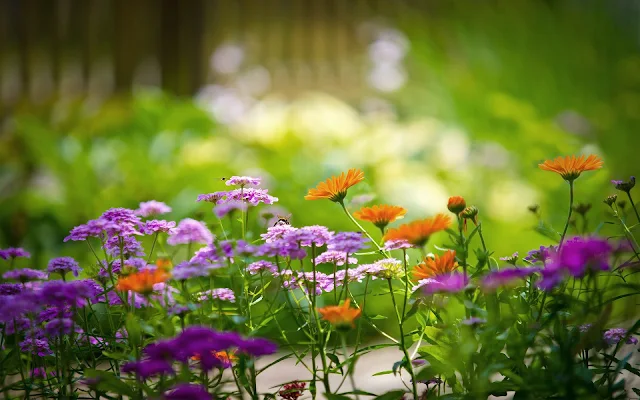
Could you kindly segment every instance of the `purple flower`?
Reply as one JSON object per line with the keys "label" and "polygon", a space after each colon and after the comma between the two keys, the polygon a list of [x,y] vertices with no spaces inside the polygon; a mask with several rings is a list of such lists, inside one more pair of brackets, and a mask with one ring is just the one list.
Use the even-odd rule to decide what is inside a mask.
{"label": "purple flower", "polygon": [[8,283],[4,283],[0,284],[0,295],[4,296],[17,294],[22,292],[23,288],[24,287],[20,284]]}
{"label": "purple flower", "polygon": [[500,260],[508,263],[515,266],[519,256],[518,252],[514,252],[511,256],[500,257]]}
{"label": "purple flower", "polygon": [[57,273],[61,275],[65,275],[66,273],[71,272],[77,277],[81,269],[79,265],[76,260],[71,257],[59,257],[51,260],[48,264],[47,272],[53,273]]}
{"label": "purple flower", "polygon": [[616,189],[624,192],[629,193],[634,186],[636,181],[635,176],[631,176],[629,181],[616,180],[612,180],[611,183],[614,185]]}
{"label": "purple flower", "polygon": [[52,377],[56,376],[56,372],[52,371],[48,374],[47,373],[45,368],[43,367],[38,367],[33,369],[32,370],[30,374],[30,375],[32,379],[46,379],[47,375],[51,376]]}
{"label": "purple flower", "polygon": [[327,249],[337,251],[344,252],[352,254],[356,252],[365,248],[365,242],[368,240],[359,232],[341,232],[334,235],[328,243],[327,245]]}
{"label": "purple flower", "polygon": [[111,236],[107,241],[104,246],[107,253],[112,257],[120,257],[121,245],[124,257],[137,256],[143,256],[144,254],[141,243],[133,236]]}
{"label": "purple flower", "polygon": [[297,243],[288,241],[283,239],[271,242],[265,243],[258,247],[255,253],[256,256],[283,257],[289,257],[292,259],[301,259],[305,258],[307,254],[305,250],[299,247]]}
{"label": "purple flower", "polygon": [[8,323],[14,319],[21,318],[28,313],[37,311],[41,306],[41,300],[39,295],[31,291],[27,290],[19,294],[2,296],[0,299],[0,322]]}
{"label": "purple flower", "polygon": [[216,203],[222,199],[226,196],[227,192],[219,191],[221,192],[217,192],[206,194],[201,194],[197,196],[197,202],[205,201],[206,202]]}
{"label": "purple flower", "polygon": [[37,319],[36,319],[38,323],[47,322],[52,320],[56,318],[72,318],[72,312],[67,308],[49,307],[42,310],[38,315]]}
{"label": "purple flower", "polygon": [[135,214],[144,217],[148,217],[168,213],[172,211],[171,207],[167,206],[165,203],[153,200],[145,202],[141,202],[138,209],[134,211]]}
{"label": "purple flower", "polygon": [[[317,256],[315,260],[316,264],[333,263],[338,266],[344,265],[347,260],[347,254],[343,251],[329,250],[324,252]],[[348,262],[350,265],[354,265],[358,263],[358,260],[354,257],[348,257]]]}
{"label": "purple flower", "polygon": [[277,274],[277,266],[272,262],[263,260],[259,260],[248,265],[247,270],[252,276],[266,270],[273,274]]}
{"label": "purple flower", "polygon": [[186,383],[181,383],[172,387],[171,389],[164,393],[163,400],[211,400],[212,396],[208,393],[206,388],[201,385]]}
{"label": "purple flower", "polygon": [[591,323],[587,323],[579,326],[579,331],[583,333],[584,333],[591,329],[592,325]]}
{"label": "purple flower", "polygon": [[167,308],[167,314],[170,316],[184,315],[192,310],[187,306],[177,304]]}
{"label": "purple flower", "polygon": [[254,254],[257,249],[257,247],[248,243],[243,240],[237,240],[235,244],[235,254],[237,255],[250,256]]}
{"label": "purple flower", "polygon": [[197,263],[185,261],[177,265],[172,271],[172,278],[176,280],[185,280],[196,277],[202,277],[209,276],[212,270],[217,269],[223,267],[223,265],[218,263],[210,264],[205,264],[205,265]]}
{"label": "purple flower", "polygon": [[212,234],[203,222],[189,218],[185,218],[179,222],[178,227],[171,231],[167,243],[173,246],[181,244],[198,243],[208,244],[213,242],[214,238]]}
{"label": "purple flower", "polygon": [[359,273],[370,276],[374,279],[378,278],[389,279],[400,278],[403,274],[403,267],[401,261],[393,258],[389,258],[376,261],[375,263],[362,265],[356,269]]}
{"label": "purple flower", "polygon": [[[625,328],[614,328],[606,331],[603,336],[604,341],[610,346],[617,344],[627,336],[628,332]],[[626,339],[626,344],[638,344],[638,339],[634,337],[630,336]]]}
{"label": "purple flower", "polygon": [[215,203],[219,205],[229,202],[245,202],[252,206],[256,206],[261,203],[271,205],[279,199],[268,194],[268,189],[243,188],[245,189],[237,189],[227,192],[218,192],[207,194],[202,194],[197,197],[198,202],[203,201]]}
{"label": "purple flower", "polygon": [[550,253],[550,260],[546,263],[545,268],[541,270],[542,278],[538,283],[539,287],[544,290],[550,290],[556,286],[568,275],[578,278],[583,277],[588,271],[605,271],[610,269],[609,259],[611,254],[612,248],[606,240],[594,237],[575,237],[566,241],[560,250]]}
{"label": "purple flower", "polygon": [[142,224],[140,219],[133,210],[122,208],[111,208],[106,211],[100,216],[99,220],[108,222],[110,224],[105,224],[105,229],[104,229],[109,236],[118,236],[139,235],[140,233],[138,230]]}
{"label": "purple flower", "polygon": [[238,351],[242,352],[255,357],[259,357],[265,355],[274,354],[277,350],[277,345],[269,340],[262,338],[251,338],[245,340],[238,345]]}
{"label": "purple flower", "polygon": [[59,280],[55,280],[44,283],[40,291],[40,295],[44,303],[59,307],[72,306],[82,307],[87,304],[87,299],[94,299],[98,294],[96,286],[90,283],[90,280],[83,280],[66,282]]}
{"label": "purple flower", "polygon": [[383,248],[383,250],[389,251],[393,250],[404,249],[409,249],[415,247],[407,241],[405,240],[400,239],[396,240],[390,240],[385,242]]}
{"label": "purple flower", "polygon": [[43,357],[54,354],[51,350],[47,341],[33,338],[27,338],[20,343],[20,348],[23,353],[36,354],[41,357]]}
{"label": "purple flower", "polygon": [[26,251],[22,248],[8,248],[6,249],[0,249],[0,258],[6,260],[10,258],[12,259],[21,257],[25,258],[29,258],[31,257],[30,253]]}
{"label": "purple flower", "polygon": [[176,227],[176,223],[174,221],[156,220],[150,220],[145,222],[142,228],[142,232],[145,234],[150,235],[154,233],[163,232],[169,232]]}
{"label": "purple flower", "polygon": [[218,299],[224,301],[228,301],[234,303],[236,299],[233,290],[226,288],[218,288],[212,289],[207,291],[201,292],[198,298],[201,301],[205,301],[211,299]]}
{"label": "purple flower", "polygon": [[73,326],[74,324],[72,319],[68,318],[56,318],[47,323],[44,329],[49,337],[56,337],[62,335],[67,335],[73,332]]}
{"label": "purple flower", "polygon": [[318,247],[325,245],[333,238],[333,232],[329,231],[327,227],[318,225],[314,225],[312,226],[306,226],[295,230],[290,230],[284,234],[284,239],[299,242],[301,246],[310,247],[314,245]]}
{"label": "purple flower", "polygon": [[8,280],[12,280],[22,282],[26,282],[36,280],[45,280],[49,276],[45,272],[28,268],[21,269],[16,269],[8,271],[3,274],[3,278]]}
{"label": "purple flower", "polygon": [[486,291],[494,291],[499,287],[504,286],[508,286],[537,272],[541,269],[537,268],[504,268],[506,269],[495,270],[488,273],[481,281],[480,286]]}
{"label": "purple flower", "polygon": [[546,247],[541,245],[539,249],[532,250],[528,252],[527,256],[522,259],[531,263],[540,262],[544,263],[550,257],[552,253],[556,251],[557,246],[552,246]]}
{"label": "purple flower", "polygon": [[81,241],[85,240],[90,237],[102,237],[106,228],[115,226],[115,224],[111,222],[103,220],[98,219],[96,220],[91,220],[84,224],[77,226],[73,228],[68,236],[64,238],[64,242],[70,241]]}
{"label": "purple flower", "polygon": [[[289,225],[278,225],[271,227],[267,228],[267,232],[260,235],[263,240],[267,243],[271,243],[280,240],[284,240],[286,234],[290,238],[289,234],[297,231],[298,229]],[[295,243],[295,237],[293,241]]]}
{"label": "purple flower", "polygon": [[231,258],[232,258],[234,254],[232,241],[226,240],[225,241],[221,241],[219,242],[220,248],[224,257]]}
{"label": "purple flower", "polygon": [[246,211],[248,207],[246,203],[238,201],[231,201],[217,205],[213,208],[213,212],[218,218],[222,218],[228,214],[232,212],[237,210],[242,211]]}
{"label": "purple flower", "polygon": [[149,360],[136,361],[127,363],[122,366],[121,371],[124,373],[133,373],[141,380],[160,375],[170,375],[174,374],[172,363],[164,360],[149,359]]}
{"label": "purple flower", "polygon": [[246,176],[233,176],[225,182],[227,186],[239,186],[244,187],[249,185],[254,186],[259,186],[261,183],[261,178],[257,178]]}
{"label": "purple flower", "polygon": [[422,287],[424,294],[445,293],[456,293],[464,290],[468,283],[468,279],[463,273],[453,273],[444,275],[437,276],[432,279],[425,279],[421,281],[428,281]]}
{"label": "purple flower", "polygon": [[29,318],[23,317],[20,317],[12,319],[5,324],[5,335],[11,335],[15,333],[19,333],[26,332],[31,326],[31,322]]}

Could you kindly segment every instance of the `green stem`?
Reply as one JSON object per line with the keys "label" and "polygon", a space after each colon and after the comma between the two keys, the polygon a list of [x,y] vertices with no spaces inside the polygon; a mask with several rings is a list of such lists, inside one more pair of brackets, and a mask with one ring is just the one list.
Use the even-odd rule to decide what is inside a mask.
{"label": "green stem", "polygon": [[572,179],[570,182],[569,180],[570,190],[570,196],[569,211],[567,219],[559,244],[559,248],[561,248],[565,238],[565,236],[569,226],[571,217],[572,215],[573,208],[574,194],[574,182]]}
{"label": "green stem", "polygon": [[372,243],[374,243],[380,253],[386,256],[388,256],[387,255],[380,245],[375,241],[372,237],[357,221],[349,212],[345,206],[343,201],[338,202],[350,220],[357,226],[359,230],[363,233],[370,239]]}
{"label": "green stem", "polygon": [[[347,373],[349,377],[353,392],[357,390],[354,377],[354,365],[351,363],[353,362],[348,355],[348,352],[346,342],[346,335],[344,332],[340,332],[341,340],[342,345],[343,355],[345,359],[345,362],[349,361],[348,371]],[[357,400],[359,400],[359,396],[356,391],[355,398]]]}
{"label": "green stem", "polygon": [[628,190],[627,194],[630,201],[630,203],[636,215],[638,221],[640,224],[640,215],[637,209],[636,208],[635,204],[629,191]]}
{"label": "green stem", "polygon": [[155,234],[151,249],[149,253],[148,259],[147,260],[147,264],[149,264],[152,257],[153,252],[158,238],[159,232],[155,232],[157,233]]}
{"label": "green stem", "polygon": [[403,324],[404,314],[402,317],[398,310],[392,286],[391,279],[387,279],[388,286],[390,291],[390,295],[393,303],[393,307],[396,315],[400,333],[400,348],[404,354],[405,362],[405,368],[409,373],[411,378],[413,398],[416,400],[418,399],[417,383],[416,381],[412,363],[406,347],[404,331]]}

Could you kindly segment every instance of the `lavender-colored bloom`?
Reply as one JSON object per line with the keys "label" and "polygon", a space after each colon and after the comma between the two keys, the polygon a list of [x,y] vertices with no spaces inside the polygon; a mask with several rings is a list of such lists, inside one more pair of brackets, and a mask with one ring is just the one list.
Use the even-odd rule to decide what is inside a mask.
{"label": "lavender-colored bloom", "polygon": [[26,251],[22,248],[8,248],[6,249],[0,249],[0,258],[5,259],[3,260],[18,258],[22,257],[23,258],[29,258],[31,257],[30,253]]}
{"label": "lavender-colored bloom", "polygon": [[389,279],[400,278],[403,274],[403,266],[402,261],[392,258],[385,259],[379,260],[372,264],[366,265],[356,268],[356,270],[360,270],[364,274],[371,276],[374,280],[376,278]]}
{"label": "lavender-colored bloom", "polygon": [[241,240],[237,240],[235,244],[235,255],[249,256],[253,255],[257,249],[257,247],[246,242],[247,241]]}
{"label": "lavender-colored bloom", "polygon": [[[322,253],[315,258],[315,263],[318,264],[329,263],[333,263],[338,266],[344,265],[347,260],[347,254],[343,251],[328,250]],[[348,257],[348,262],[350,265],[354,265],[358,263],[358,260],[354,257]]]}
{"label": "lavender-colored bloom", "polygon": [[218,191],[220,192],[216,192],[207,194],[201,194],[197,196],[197,200],[195,201],[200,202],[204,201],[206,202],[217,203],[226,196],[227,192],[222,191]]}
{"label": "lavender-colored bloom", "polygon": [[31,291],[27,290],[19,294],[2,296],[0,299],[0,322],[8,323],[14,319],[21,318],[26,314],[30,312],[36,312],[41,306],[42,301],[39,295]]}
{"label": "lavender-colored bloom", "polygon": [[234,253],[233,245],[232,241],[228,240],[224,240],[226,241],[220,241],[219,243],[220,249],[222,252],[223,256],[229,258],[233,257]]}
{"label": "lavender-colored bloom", "polygon": [[148,217],[168,213],[172,211],[171,207],[167,206],[165,203],[153,200],[145,202],[141,202],[138,209],[134,211],[135,214],[144,217]]}
{"label": "lavender-colored bloom", "polygon": [[100,293],[96,293],[96,287],[87,281],[83,280],[66,282],[57,280],[44,283],[40,292],[41,299],[47,304],[59,307],[72,306],[81,307],[87,304],[87,300],[93,299]]}
{"label": "lavender-colored bloom", "polygon": [[87,239],[90,237],[102,237],[104,233],[105,228],[115,226],[115,224],[111,222],[97,219],[98,220],[91,220],[84,224],[75,227],[71,230],[69,235],[64,238],[64,242],[70,241],[82,241]]}
{"label": "lavender-colored bloom", "polygon": [[[628,332],[625,328],[614,328],[608,330],[604,332],[603,338],[606,344],[610,346],[617,344],[627,336]],[[638,339],[634,337],[630,336],[626,339],[626,344],[638,344]]]}
{"label": "lavender-colored bloom", "polygon": [[213,213],[219,218],[223,218],[228,214],[232,212],[237,210],[242,211],[246,211],[248,207],[246,203],[238,201],[231,201],[216,205],[213,209]]}
{"label": "lavender-colored bloom", "polygon": [[81,269],[79,265],[76,260],[71,257],[59,257],[51,260],[48,264],[47,272],[53,273],[57,273],[63,275],[69,272],[73,272],[73,275],[77,277]]}
{"label": "lavender-colored bloom", "polygon": [[326,226],[314,225],[312,226],[308,226],[302,227],[296,230],[291,230],[284,235],[285,240],[292,240],[300,243],[301,246],[310,247],[314,245],[318,247],[325,245],[333,238],[334,234],[331,230],[330,232]]}
{"label": "lavender-colored bloom", "polygon": [[200,264],[198,263],[185,261],[177,265],[172,271],[172,278],[176,280],[185,280],[196,277],[202,277],[209,276],[212,270],[217,269],[223,267],[223,265],[219,263],[207,264]]}
{"label": "lavender-colored bloom", "polygon": [[[288,225],[276,225],[278,226],[268,227],[267,232],[260,235],[263,240],[267,243],[271,243],[280,240],[284,240],[286,235],[289,237],[292,237],[287,235],[297,231],[299,229]],[[295,237],[293,241],[295,242]]]}
{"label": "lavender-colored bloom", "polygon": [[514,252],[512,255],[503,257],[500,257],[500,260],[508,263],[515,266],[519,256],[518,252]]}
{"label": "lavender-colored bloom", "polygon": [[52,320],[47,323],[44,329],[49,337],[56,337],[62,335],[67,335],[73,332],[73,320],[69,318],[57,318]]}
{"label": "lavender-colored bloom", "polygon": [[400,239],[396,240],[391,240],[387,241],[384,243],[383,250],[389,251],[393,250],[404,249],[409,249],[415,247],[410,243],[405,240]]}
{"label": "lavender-colored bloom", "polygon": [[166,375],[170,375],[175,374],[171,363],[164,360],[160,360],[148,359],[150,360],[135,361],[123,365],[121,369],[122,373],[133,373],[140,379],[146,379],[153,376]]}
{"label": "lavender-colored bloom", "polygon": [[539,271],[541,269],[531,267],[533,268],[506,268],[489,272],[481,281],[480,286],[486,291],[494,291],[499,287],[504,286],[508,286]]}
{"label": "lavender-colored bloom", "polygon": [[591,323],[587,323],[579,326],[579,331],[583,333],[584,333],[590,330],[592,326],[592,324]]}
{"label": "lavender-colored bloom", "polygon": [[477,317],[471,317],[461,321],[461,324],[469,326],[474,326],[486,323],[487,322],[485,319]]}
{"label": "lavender-colored bloom", "polygon": [[227,193],[227,200],[232,201],[243,201],[248,203],[253,206],[256,206],[261,203],[265,204],[270,205],[278,201],[278,198],[268,194],[268,189],[263,189],[245,188],[243,189],[236,189]]}
{"label": "lavender-colored bloom", "polygon": [[531,263],[540,262],[544,263],[548,259],[550,258],[551,254],[557,250],[557,246],[552,246],[546,247],[541,245],[540,248],[529,251],[527,255],[522,259]]}
{"label": "lavender-colored bloom", "polygon": [[158,220],[150,220],[145,222],[141,230],[145,234],[150,235],[155,233],[164,232],[169,232],[176,227],[176,223],[174,221]]}
{"label": "lavender-colored bloom", "polygon": [[214,241],[214,237],[204,223],[190,218],[185,218],[179,222],[178,226],[170,234],[167,243],[173,246],[181,244],[198,243],[208,244]]}
{"label": "lavender-colored bloom", "polygon": [[0,284],[0,294],[1,296],[14,295],[22,292],[23,288],[24,287],[20,284],[8,283],[4,283]]}
{"label": "lavender-colored bloom", "polygon": [[217,249],[213,243],[206,244],[208,245],[197,250],[193,256],[190,261],[191,263],[200,264],[215,263],[219,262],[223,260],[219,254]]}
{"label": "lavender-colored bloom", "polygon": [[46,369],[43,367],[38,367],[33,369],[30,373],[30,377],[33,379],[46,379],[48,375],[52,377],[56,377],[56,372],[52,371],[47,374]]}
{"label": "lavender-colored bloom", "polygon": [[247,271],[252,275],[258,274],[262,271],[268,271],[272,274],[277,274],[277,266],[272,262],[264,260],[260,260],[247,265]]}
{"label": "lavender-colored bloom", "polygon": [[212,396],[208,393],[206,388],[201,385],[186,383],[182,383],[174,386],[171,389],[164,393],[163,400],[211,400]]}
{"label": "lavender-colored bloom", "polygon": [[227,186],[239,186],[244,187],[249,185],[254,186],[259,186],[261,183],[261,178],[258,178],[246,176],[233,176],[225,182]]}
{"label": "lavender-colored bloom", "polygon": [[262,338],[251,338],[245,340],[238,345],[238,351],[242,352],[255,357],[259,357],[265,355],[269,355],[275,353],[277,350],[277,345],[269,340]]}
{"label": "lavender-colored bloom", "polygon": [[216,299],[224,301],[228,301],[234,303],[236,299],[233,290],[226,288],[218,288],[212,289],[207,291],[201,292],[198,298],[201,301],[212,299]]}
{"label": "lavender-colored bloom", "polygon": [[137,256],[143,256],[144,254],[141,243],[133,236],[113,236],[108,239],[104,246],[107,253],[112,257],[120,257],[121,244],[124,257]]}
{"label": "lavender-colored bloom", "polygon": [[3,278],[8,280],[12,280],[22,282],[26,282],[36,280],[45,280],[49,276],[45,272],[28,268],[21,269],[16,269],[8,271],[3,274]]}
{"label": "lavender-colored bloom", "polygon": [[624,192],[629,193],[634,186],[635,186],[636,180],[635,176],[631,176],[629,181],[616,180],[612,180],[611,182],[615,187],[616,189]]}
{"label": "lavender-colored bloom", "polygon": [[33,338],[27,338],[20,343],[20,348],[23,353],[36,354],[41,357],[43,357],[54,354],[51,350],[47,341]]}
{"label": "lavender-colored bloom", "polygon": [[327,245],[327,249],[330,250],[344,252],[352,254],[356,252],[365,248],[365,243],[367,240],[362,233],[358,232],[339,232],[333,236],[333,238],[329,241]]}
{"label": "lavender-colored bloom", "polygon": [[258,256],[281,257],[288,257],[292,259],[301,259],[305,258],[307,254],[305,250],[299,247],[297,243],[284,240],[265,243],[260,246],[256,249],[255,255]]}
{"label": "lavender-colored bloom", "polygon": [[133,210],[122,208],[111,208],[106,211],[100,216],[99,220],[109,222],[110,224],[105,225],[105,230],[108,236],[120,236],[139,235],[140,233],[138,230],[142,224],[140,219]]}
{"label": "lavender-colored bloom", "polygon": [[5,327],[4,327],[6,335],[11,335],[15,333],[19,333],[26,332],[31,326],[31,319],[24,317],[19,317],[11,320],[5,323]]}
{"label": "lavender-colored bloom", "polygon": [[170,316],[176,316],[183,315],[191,311],[190,307],[182,305],[176,304],[167,308],[167,314]]}
{"label": "lavender-colored bloom", "polygon": [[456,293],[464,290],[468,283],[468,279],[463,273],[451,273],[453,274],[442,275],[434,277],[431,281],[423,285],[422,289],[425,294],[444,293]]}
{"label": "lavender-colored bloom", "polygon": [[47,322],[57,318],[72,318],[72,314],[69,308],[60,308],[53,306],[55,307],[49,307],[42,310],[38,315],[36,321],[39,323]]}

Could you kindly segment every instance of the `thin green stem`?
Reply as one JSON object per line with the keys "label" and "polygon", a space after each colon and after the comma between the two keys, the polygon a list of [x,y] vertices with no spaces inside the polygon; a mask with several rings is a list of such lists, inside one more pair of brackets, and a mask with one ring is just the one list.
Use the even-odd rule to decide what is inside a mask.
{"label": "thin green stem", "polygon": [[640,215],[636,207],[631,195],[629,191],[627,191],[627,194],[630,201],[630,203],[636,215],[638,221],[640,224]]}
{"label": "thin green stem", "polygon": [[[349,377],[353,392],[357,390],[354,377],[354,367],[353,362],[348,355],[348,352],[346,342],[346,335],[344,332],[340,332],[343,355],[345,359],[345,362],[349,361],[349,364],[347,374]],[[355,398],[357,400],[359,400],[359,396],[356,391]]]}
{"label": "thin green stem", "polygon": [[404,331],[403,325],[404,321],[404,315],[401,316],[398,310],[396,302],[392,284],[391,279],[387,279],[388,286],[390,291],[390,295],[393,303],[393,307],[396,315],[399,328],[400,338],[400,344],[399,346],[404,355],[405,361],[405,368],[409,373],[411,378],[413,398],[416,400],[418,399],[417,383],[416,381],[410,356],[406,347]]}
{"label": "thin green stem", "polygon": [[572,179],[570,182],[569,180],[570,191],[570,195],[569,210],[567,219],[559,244],[559,248],[561,248],[565,238],[570,222],[572,214],[573,209],[574,195],[574,182]]}
{"label": "thin green stem", "polygon": [[380,253],[386,256],[387,255],[380,245],[373,238],[357,221],[349,212],[345,206],[343,201],[338,202],[350,220],[357,226],[359,230],[367,236],[375,245]]}

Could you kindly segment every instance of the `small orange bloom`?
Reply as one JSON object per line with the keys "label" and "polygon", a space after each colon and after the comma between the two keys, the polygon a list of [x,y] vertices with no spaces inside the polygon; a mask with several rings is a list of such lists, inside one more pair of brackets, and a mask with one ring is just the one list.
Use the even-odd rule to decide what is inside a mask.
{"label": "small orange bloom", "polygon": [[449,228],[451,224],[451,220],[449,216],[442,214],[438,214],[434,218],[430,218],[414,221],[410,223],[399,226],[401,227],[389,229],[384,236],[384,241],[395,240],[405,240],[416,246],[421,246],[425,245],[432,234]]}
{"label": "small orange bloom", "polygon": [[170,258],[166,257],[160,257],[158,258],[157,258],[155,263],[157,267],[163,269],[167,270],[171,268],[172,267],[172,263]]}
{"label": "small orange bloom", "polygon": [[461,212],[463,211],[466,206],[466,202],[464,198],[460,196],[453,196],[449,198],[447,206],[448,210],[453,213],[457,215]]}
{"label": "small orange bloom", "polygon": [[360,309],[349,308],[350,299],[348,299],[340,306],[329,306],[316,309],[321,315],[323,320],[329,321],[333,325],[340,329],[355,327],[353,321],[362,314]]}
{"label": "small orange bloom", "polygon": [[562,178],[570,182],[578,178],[582,172],[587,171],[600,169],[603,165],[603,161],[597,156],[592,154],[585,159],[584,154],[577,158],[575,155],[562,157],[558,157],[553,160],[547,160],[543,163],[539,164],[539,168],[545,170],[555,172],[562,176]]}
{"label": "small orange bloom", "polygon": [[396,206],[386,205],[375,205],[371,207],[363,207],[358,211],[354,212],[353,216],[358,219],[371,222],[379,228],[382,229],[395,220],[403,218],[407,211],[404,207]]}
{"label": "small orange bloom", "polygon": [[168,273],[161,269],[154,270],[145,270],[137,272],[127,276],[120,277],[116,285],[116,289],[120,291],[133,291],[144,294],[152,293],[154,284],[165,282],[170,276]]}
{"label": "small orange bloom", "polygon": [[305,197],[306,200],[328,199],[335,202],[341,202],[346,197],[347,189],[362,181],[364,178],[364,173],[358,169],[350,169],[345,176],[344,171],[339,177],[333,176],[325,181],[318,184],[316,188],[309,189],[308,193]]}
{"label": "small orange bloom", "polygon": [[[215,357],[222,362],[224,368],[230,368],[234,361],[235,363],[238,359],[235,354],[225,351],[221,351],[215,352],[210,353]],[[198,354],[196,354],[191,357],[192,360],[197,361],[201,359],[201,356]]]}
{"label": "small orange bloom", "polygon": [[422,279],[431,278],[440,275],[448,274],[454,271],[459,266],[455,259],[456,254],[454,250],[449,250],[441,256],[435,255],[433,258],[427,257],[419,264],[414,267],[412,272],[414,281],[418,281]]}

